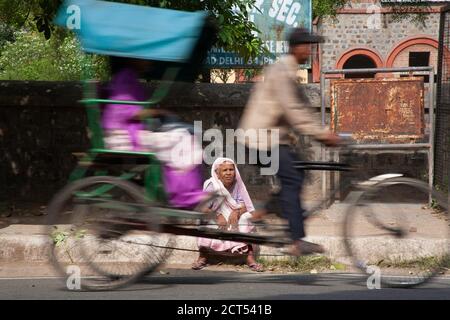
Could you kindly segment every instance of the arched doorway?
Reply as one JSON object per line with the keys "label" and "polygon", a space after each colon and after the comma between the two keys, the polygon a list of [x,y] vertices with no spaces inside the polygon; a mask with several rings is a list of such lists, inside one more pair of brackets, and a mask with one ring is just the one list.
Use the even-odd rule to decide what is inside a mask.
{"label": "arched doorway", "polygon": [[[354,48],[347,51],[341,55],[337,62],[336,67],[338,69],[357,69],[378,68],[382,68],[384,65],[382,60],[379,54],[374,51],[370,49],[364,48]],[[375,73],[359,73],[357,74],[349,74],[345,75],[345,78],[375,78]]]}
{"label": "arched doorway", "polygon": [[[369,57],[365,55],[359,54],[361,55],[355,55],[351,57],[344,63],[343,68],[344,69],[362,69],[375,68],[377,67],[375,62]],[[373,78],[375,77],[375,73],[359,73],[357,74],[347,74],[346,73],[345,78]]]}

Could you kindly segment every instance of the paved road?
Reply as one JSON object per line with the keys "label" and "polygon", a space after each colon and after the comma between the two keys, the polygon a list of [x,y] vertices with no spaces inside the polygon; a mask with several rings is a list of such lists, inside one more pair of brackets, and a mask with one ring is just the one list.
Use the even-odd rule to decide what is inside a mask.
{"label": "paved road", "polygon": [[129,299],[202,300],[218,299],[225,300],[233,299],[244,300],[293,300],[304,299],[309,300],[324,299],[328,300],[341,299],[351,300],[366,299],[399,299],[403,300],[424,299],[443,299],[450,300],[450,277],[439,278],[423,287],[412,289],[392,289],[368,290],[366,286],[366,279],[356,275],[346,274],[322,274],[314,275],[241,273],[224,271],[196,271],[177,269],[170,269],[168,274],[158,274],[150,276],[131,286],[117,291],[109,292],[80,292],[68,291],[61,279],[53,278],[6,278],[0,279],[0,299],[48,299],[57,300],[90,299],[100,300],[107,299]]}

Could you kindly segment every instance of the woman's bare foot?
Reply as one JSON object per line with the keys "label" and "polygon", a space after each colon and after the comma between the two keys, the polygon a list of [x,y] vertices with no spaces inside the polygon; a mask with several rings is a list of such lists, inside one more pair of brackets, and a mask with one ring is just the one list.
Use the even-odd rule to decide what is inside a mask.
{"label": "woman's bare foot", "polygon": [[252,246],[249,246],[249,250],[247,258],[247,265],[252,271],[259,272],[263,272],[264,270],[262,265],[258,263],[257,262],[254,256],[253,250]]}

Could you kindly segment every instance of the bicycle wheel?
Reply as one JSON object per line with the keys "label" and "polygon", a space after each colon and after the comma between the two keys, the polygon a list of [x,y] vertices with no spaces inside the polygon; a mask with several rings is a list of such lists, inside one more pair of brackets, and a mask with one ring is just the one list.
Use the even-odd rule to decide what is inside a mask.
{"label": "bicycle wheel", "polygon": [[[374,275],[373,280],[379,279],[379,283],[391,287],[411,287],[423,284],[441,271],[449,262],[448,250],[449,242],[448,202],[446,197],[435,190],[430,190],[429,185],[422,181],[408,178],[392,178],[380,182],[358,194],[347,211],[344,222],[344,242],[348,253],[352,258],[354,265],[366,273]],[[435,202],[440,204],[440,210],[428,207],[428,199],[430,192]]]}
{"label": "bicycle wheel", "polygon": [[[131,283],[144,275],[153,271],[165,260],[170,253],[169,247],[173,247],[173,236],[160,233],[160,218],[151,215],[151,205],[142,194],[141,190],[131,183],[112,177],[89,177],[70,184],[54,197],[48,207],[50,232],[53,240],[52,253],[54,264],[61,273],[67,276],[68,267],[78,267],[82,276],[81,287],[88,290],[105,290],[114,289]],[[101,196],[95,192],[102,189]]]}

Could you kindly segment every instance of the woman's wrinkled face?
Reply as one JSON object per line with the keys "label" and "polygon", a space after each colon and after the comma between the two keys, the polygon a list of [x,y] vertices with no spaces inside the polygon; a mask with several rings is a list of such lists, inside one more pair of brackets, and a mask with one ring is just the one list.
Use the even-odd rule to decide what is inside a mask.
{"label": "woman's wrinkled face", "polygon": [[233,163],[227,162],[225,162],[218,166],[217,172],[219,180],[223,183],[226,188],[230,187],[234,182],[235,180],[235,167]]}

